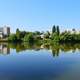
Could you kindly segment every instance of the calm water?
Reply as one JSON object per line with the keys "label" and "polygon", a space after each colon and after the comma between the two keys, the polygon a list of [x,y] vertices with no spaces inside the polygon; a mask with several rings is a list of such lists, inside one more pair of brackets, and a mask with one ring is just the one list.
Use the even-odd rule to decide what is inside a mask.
{"label": "calm water", "polygon": [[80,44],[73,44],[75,45],[69,44],[61,44],[61,45],[59,44],[51,46],[47,45],[48,46],[40,45],[29,45],[25,43],[19,44],[0,43],[0,80],[80,80]]}

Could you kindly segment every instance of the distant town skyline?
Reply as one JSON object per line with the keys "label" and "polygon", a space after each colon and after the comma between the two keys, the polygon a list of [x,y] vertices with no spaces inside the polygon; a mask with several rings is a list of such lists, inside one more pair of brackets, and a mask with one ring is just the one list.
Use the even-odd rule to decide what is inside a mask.
{"label": "distant town skyline", "polygon": [[80,26],[80,0],[0,0],[0,26],[2,26],[6,25],[10,26],[11,30],[11,32],[15,32],[18,27],[20,30],[33,31],[45,31],[49,30],[49,31],[51,30],[53,25],[59,25],[62,32],[63,31],[67,29],[69,29],[76,28],[74,29],[79,30]]}

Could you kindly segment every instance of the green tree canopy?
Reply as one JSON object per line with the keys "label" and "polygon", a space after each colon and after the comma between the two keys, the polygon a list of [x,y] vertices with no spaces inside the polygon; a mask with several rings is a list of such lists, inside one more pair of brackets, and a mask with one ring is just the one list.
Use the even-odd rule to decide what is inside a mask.
{"label": "green tree canopy", "polygon": [[55,24],[52,28],[52,33],[55,33],[56,32],[56,28]]}
{"label": "green tree canopy", "polygon": [[21,37],[21,34],[19,30],[20,29],[16,29],[16,36],[19,41]]}
{"label": "green tree canopy", "polygon": [[58,36],[60,34],[60,30],[58,25],[57,27],[57,32]]}
{"label": "green tree canopy", "polygon": [[8,38],[8,40],[12,42],[16,42],[17,40],[17,38],[15,34],[11,34]]}
{"label": "green tree canopy", "polygon": [[34,37],[32,33],[28,34],[29,35],[26,34],[24,38],[24,42],[33,43],[34,41]]}

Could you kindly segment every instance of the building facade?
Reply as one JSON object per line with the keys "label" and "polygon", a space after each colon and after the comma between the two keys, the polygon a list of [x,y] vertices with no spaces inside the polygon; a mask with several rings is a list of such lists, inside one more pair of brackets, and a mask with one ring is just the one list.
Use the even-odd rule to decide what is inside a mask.
{"label": "building facade", "polygon": [[4,26],[5,27],[0,27],[0,38],[3,38],[9,36],[10,32],[10,27]]}

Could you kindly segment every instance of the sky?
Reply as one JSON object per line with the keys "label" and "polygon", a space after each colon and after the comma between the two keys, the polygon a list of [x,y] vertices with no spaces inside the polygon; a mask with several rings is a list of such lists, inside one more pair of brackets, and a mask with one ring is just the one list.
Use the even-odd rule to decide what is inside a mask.
{"label": "sky", "polygon": [[10,26],[11,30],[11,32],[15,32],[18,27],[20,30],[33,31],[45,31],[49,30],[49,31],[51,30],[53,25],[59,25],[62,32],[63,31],[67,29],[71,29],[74,28],[78,30],[80,30],[80,0],[0,0],[0,26],[4,26],[5,25]]}

